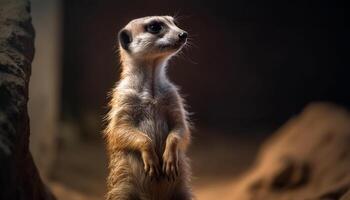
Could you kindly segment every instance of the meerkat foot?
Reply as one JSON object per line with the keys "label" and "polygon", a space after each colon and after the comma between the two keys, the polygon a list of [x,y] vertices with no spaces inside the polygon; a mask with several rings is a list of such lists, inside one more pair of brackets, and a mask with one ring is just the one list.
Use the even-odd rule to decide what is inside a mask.
{"label": "meerkat foot", "polygon": [[179,174],[178,170],[179,168],[178,158],[178,154],[177,150],[174,151],[170,151],[166,149],[164,152],[163,157],[163,164],[162,168],[163,172],[166,176],[168,180],[170,180],[175,181],[175,180]]}
{"label": "meerkat foot", "polygon": [[145,173],[153,180],[155,177],[157,180],[160,174],[159,171],[159,161],[158,157],[154,151],[143,151],[142,154],[142,161],[143,159]]}

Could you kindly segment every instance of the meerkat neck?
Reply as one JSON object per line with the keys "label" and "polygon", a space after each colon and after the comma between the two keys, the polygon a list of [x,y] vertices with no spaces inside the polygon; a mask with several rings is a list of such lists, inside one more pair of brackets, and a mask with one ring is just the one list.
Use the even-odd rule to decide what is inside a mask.
{"label": "meerkat neck", "polygon": [[161,86],[167,83],[166,70],[166,66],[167,62],[163,60],[131,60],[133,61],[123,62],[122,65],[122,80],[126,80],[129,82],[129,86],[140,91],[148,91],[153,98]]}

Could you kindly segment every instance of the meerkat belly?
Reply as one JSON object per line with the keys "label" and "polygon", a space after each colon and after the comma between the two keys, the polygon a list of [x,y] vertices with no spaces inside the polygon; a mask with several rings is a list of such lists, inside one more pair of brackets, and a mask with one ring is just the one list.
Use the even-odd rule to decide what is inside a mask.
{"label": "meerkat belly", "polygon": [[169,132],[169,129],[167,121],[165,109],[158,105],[153,103],[145,103],[142,107],[142,112],[141,117],[138,124],[138,128],[143,132],[146,134],[151,138],[155,145],[155,150],[160,157],[164,151],[165,141]]}

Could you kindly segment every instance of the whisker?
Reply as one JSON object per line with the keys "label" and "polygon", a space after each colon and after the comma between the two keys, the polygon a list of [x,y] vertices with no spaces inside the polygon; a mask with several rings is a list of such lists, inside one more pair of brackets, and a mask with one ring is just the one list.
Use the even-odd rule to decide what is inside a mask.
{"label": "whisker", "polygon": [[186,45],[199,49],[199,47],[192,41],[187,41]]}
{"label": "whisker", "polygon": [[191,49],[191,46],[186,44],[183,48],[183,51],[178,52],[175,56],[190,62],[192,64],[197,64],[195,65],[199,64],[196,62],[185,53],[186,51],[187,53],[190,47]]}
{"label": "whisker", "polygon": [[190,32],[192,31],[189,30],[190,34],[191,33],[190,36],[189,38],[195,38],[199,36],[198,34],[194,34]]}
{"label": "whisker", "polygon": [[172,15],[174,19],[178,19],[178,18],[180,15],[180,9],[178,9],[178,11],[177,9],[173,15]]}

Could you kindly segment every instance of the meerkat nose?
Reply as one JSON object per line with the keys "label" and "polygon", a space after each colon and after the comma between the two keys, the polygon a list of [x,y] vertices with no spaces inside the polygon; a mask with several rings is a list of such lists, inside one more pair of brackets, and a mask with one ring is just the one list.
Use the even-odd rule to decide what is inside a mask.
{"label": "meerkat nose", "polygon": [[186,32],[180,32],[182,33],[178,33],[180,34],[178,35],[181,40],[185,40],[188,36],[188,33]]}

